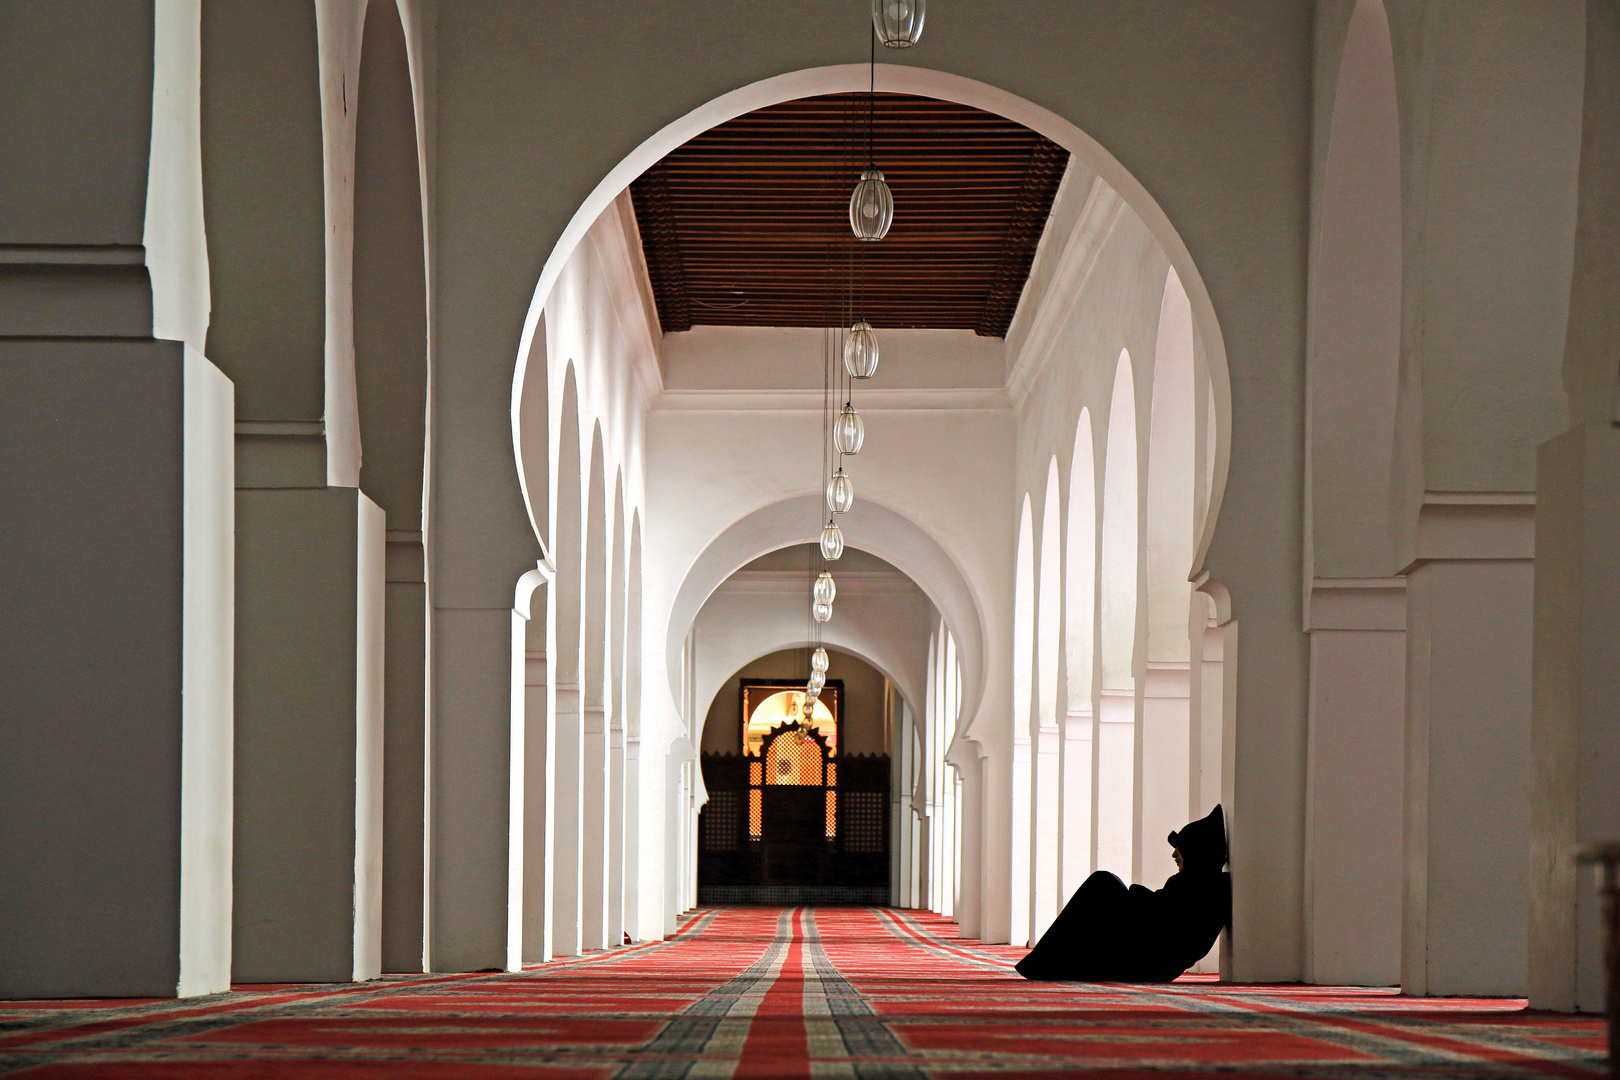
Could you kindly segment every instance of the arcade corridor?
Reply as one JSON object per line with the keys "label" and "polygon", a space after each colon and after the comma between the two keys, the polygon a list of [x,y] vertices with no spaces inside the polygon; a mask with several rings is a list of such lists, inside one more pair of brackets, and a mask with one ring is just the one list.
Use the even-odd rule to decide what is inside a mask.
{"label": "arcade corridor", "polygon": [[363,985],[255,986],[190,1001],[17,1002],[0,1005],[0,1073],[34,1078],[353,1077],[473,1078],[554,1077],[902,1077],[1101,1073],[1112,1075],[1354,1077],[1597,1076],[1601,1071],[1601,1020],[1528,1012],[1522,999],[1406,999],[1383,989],[1217,985],[1200,975],[1161,988],[1031,983],[1013,976],[1010,965],[1024,950],[962,941],[953,925],[929,913],[873,908],[701,908],[670,940],[531,967],[519,973],[390,976]]}

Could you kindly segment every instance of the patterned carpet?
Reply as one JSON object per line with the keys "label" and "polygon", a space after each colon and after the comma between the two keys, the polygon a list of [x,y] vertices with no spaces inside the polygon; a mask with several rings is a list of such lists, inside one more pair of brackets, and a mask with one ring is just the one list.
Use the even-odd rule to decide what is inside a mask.
{"label": "patterned carpet", "polygon": [[1287,986],[1220,986],[1196,977],[1163,987],[1028,983],[1010,970],[1022,950],[961,941],[952,924],[926,914],[866,908],[704,910],[668,941],[561,961],[513,974],[397,976],[358,986],[255,986],[191,1001],[0,1002],[0,1073],[40,1078],[361,1080],[374,1077],[462,1080],[594,1077],[993,1077],[1087,1073],[1115,1077],[1327,1077],[1336,1078],[1593,1077],[1602,1075],[1603,1030],[1600,1020],[1529,1013],[1517,1000],[1403,999],[1385,990]]}

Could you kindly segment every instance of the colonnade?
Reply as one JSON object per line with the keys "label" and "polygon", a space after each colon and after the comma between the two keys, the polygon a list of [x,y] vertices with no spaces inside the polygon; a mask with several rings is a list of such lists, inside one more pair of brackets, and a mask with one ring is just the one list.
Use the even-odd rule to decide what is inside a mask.
{"label": "colonnade", "polygon": [[900,699],[892,757],[891,893],[897,906],[930,910],[950,919],[956,917],[962,857],[960,778],[946,760],[960,714],[961,679],[956,654],[956,642],[943,622],[937,622],[928,642],[927,682],[920,710]]}

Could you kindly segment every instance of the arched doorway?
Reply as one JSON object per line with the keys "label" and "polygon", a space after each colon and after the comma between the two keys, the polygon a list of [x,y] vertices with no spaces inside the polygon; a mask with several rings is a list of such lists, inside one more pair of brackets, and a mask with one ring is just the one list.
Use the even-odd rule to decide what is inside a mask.
{"label": "arched doorway", "polygon": [[891,850],[889,815],[894,694],[890,683],[876,669],[850,653],[830,649],[829,677],[818,701],[806,704],[801,669],[808,669],[809,648],[781,650],[753,660],[730,679],[711,703],[700,761],[708,800],[698,817],[698,903],[889,903]]}

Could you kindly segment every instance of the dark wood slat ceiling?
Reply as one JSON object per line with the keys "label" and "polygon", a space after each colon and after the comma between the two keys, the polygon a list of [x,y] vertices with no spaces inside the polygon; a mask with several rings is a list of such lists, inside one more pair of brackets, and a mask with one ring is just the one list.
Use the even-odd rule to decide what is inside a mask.
{"label": "dark wood slat ceiling", "polygon": [[883,241],[861,245],[848,229],[848,199],[867,159],[867,95],[855,94],[805,98],[749,113],[711,129],[671,153],[630,186],[662,328],[674,332],[700,325],[808,326],[845,325],[863,314],[873,326],[970,329],[987,336],[1006,335],[1068,159],[1066,151],[1034,132],[995,114],[936,99],[887,94],[876,97],[872,158],[883,171],[895,199],[894,223]]}

